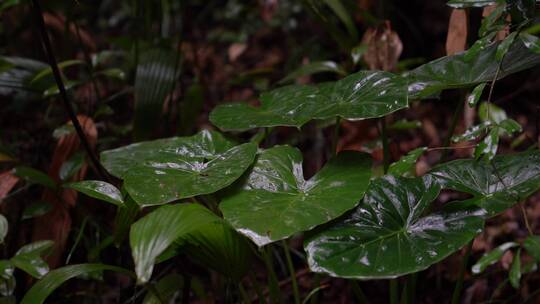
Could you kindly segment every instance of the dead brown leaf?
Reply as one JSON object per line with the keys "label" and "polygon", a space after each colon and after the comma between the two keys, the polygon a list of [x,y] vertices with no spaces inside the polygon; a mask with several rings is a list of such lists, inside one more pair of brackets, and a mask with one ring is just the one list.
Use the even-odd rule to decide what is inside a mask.
{"label": "dead brown leaf", "polygon": [[[33,240],[50,240],[54,241],[54,246],[52,254],[48,256],[47,261],[52,269],[63,263],[61,262],[66,243],[71,227],[71,218],[68,210],[76,204],[77,192],[69,189],[62,189],[59,193],[46,189],[43,193],[42,197],[43,201],[49,202],[52,206],[52,210],[43,216],[36,218],[34,222]],[[79,150],[80,144],[79,139],[75,133],[71,133],[60,138],[56,146],[48,173],[53,180],[60,181],[59,172],[63,163]],[[84,132],[91,146],[94,147],[97,140],[97,130],[95,125],[91,118],[79,114],[78,119]],[[71,180],[76,181],[83,180],[88,168],[85,164],[75,175]]]}
{"label": "dead brown leaf", "polygon": [[247,48],[247,44],[243,43],[234,43],[230,45],[228,49],[228,55],[229,61],[234,62],[235,62],[238,57],[242,55]]}
{"label": "dead brown leaf", "polygon": [[450,17],[448,30],[446,44],[446,51],[447,55],[452,55],[457,53],[462,52],[466,49],[467,45],[468,25],[468,14],[467,10],[461,9],[453,9]]}
{"label": "dead brown leaf", "polygon": [[397,63],[403,49],[402,43],[397,33],[392,30],[390,21],[387,21],[375,28],[368,28],[364,34],[361,42],[369,47],[364,55],[364,59],[370,69],[375,70],[393,71],[396,69]]}
{"label": "dead brown leaf", "polygon": [[20,179],[16,176],[12,174],[11,170],[1,173],[0,174],[0,201],[10,192],[19,180]]}

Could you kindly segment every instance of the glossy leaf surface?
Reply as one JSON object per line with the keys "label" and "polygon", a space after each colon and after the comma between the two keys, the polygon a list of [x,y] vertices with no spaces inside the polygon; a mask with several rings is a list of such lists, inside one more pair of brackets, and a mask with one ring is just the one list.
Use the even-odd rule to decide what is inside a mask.
{"label": "glossy leaf surface", "polygon": [[408,154],[404,156],[398,161],[391,164],[388,171],[389,174],[397,176],[414,177],[415,173],[416,163],[418,159],[427,149],[426,147],[420,147],[409,152]]}
{"label": "glossy leaf surface", "polygon": [[473,198],[458,203],[466,206],[475,205],[485,209],[490,217],[512,206],[540,189],[540,151],[534,150],[517,154],[497,156],[490,162],[467,159],[452,161],[435,167],[430,174],[436,178],[443,187],[471,194]]}
{"label": "glossy leaf surface", "polygon": [[48,175],[38,170],[34,169],[30,167],[23,166],[19,166],[13,169],[13,174],[31,183],[43,185],[44,186],[53,189],[56,187],[55,181],[51,179]]}
{"label": "glossy leaf surface", "polygon": [[497,3],[497,0],[451,0],[447,2],[447,5],[456,8],[479,7],[480,7],[492,5]]}
{"label": "glossy leaf surface", "polygon": [[10,259],[11,263],[16,267],[23,270],[35,278],[40,278],[44,276],[49,271],[49,267],[47,263],[42,259],[42,256],[45,255],[48,250],[51,249],[54,243],[51,241],[39,241],[24,246],[19,249],[15,255],[15,256]]}
{"label": "glossy leaf surface", "polygon": [[96,199],[104,201],[120,206],[124,204],[121,192],[113,185],[106,182],[95,180],[87,180],[85,181],[75,182],[65,185],[65,187],[71,188]]}
{"label": "glossy leaf surface", "polygon": [[[471,87],[481,83],[492,81],[496,74],[499,64],[496,59],[496,55],[498,44],[493,44],[473,53],[470,51],[454,55],[448,56],[432,61],[417,68],[408,73],[406,77],[410,78],[409,91],[410,98],[424,98],[438,94],[441,90],[457,88]],[[501,69],[497,79],[500,79],[510,74],[518,72],[532,67],[540,63],[540,55],[530,51],[521,41],[517,41],[510,46],[502,62]]]}
{"label": "glossy leaf surface", "polygon": [[509,276],[509,280],[512,286],[513,287],[517,289],[519,287],[522,274],[521,269],[521,259],[520,257],[521,249],[518,249],[513,258],[512,265],[510,269]]}
{"label": "glossy leaf surface", "polygon": [[439,194],[440,188],[430,177],[410,179],[400,177],[386,176],[373,181],[362,203],[350,214],[325,230],[321,231],[306,239],[304,246],[307,253],[309,266],[312,271],[325,273],[337,277],[363,279],[372,279],[393,278],[425,269],[448,256],[469,242],[483,228],[483,220],[478,216],[484,211],[478,210],[471,210],[454,212],[446,211],[424,215],[424,213]]}
{"label": "glossy leaf surface", "polygon": [[125,269],[114,266],[101,264],[80,264],[76,265],[71,265],[56,269],[51,271],[44,277],[32,286],[32,287],[25,295],[20,304],[42,304],[51,293],[65,282],[70,279],[74,278],[78,276],[94,272],[108,270],[130,275],[132,273]]}
{"label": "glossy leaf surface", "polygon": [[191,137],[177,137],[138,143],[116,149],[103,152],[102,159],[105,166],[112,174],[124,179],[124,186],[132,198],[141,206],[158,205],[184,198],[215,192],[231,184],[251,165],[255,157],[257,146],[251,143],[235,146],[235,143],[227,139],[218,132],[208,131],[203,131]]}
{"label": "glossy leaf surface", "polygon": [[519,245],[514,242],[508,242],[501,245],[489,252],[485,254],[472,266],[471,270],[473,274],[477,274],[481,273],[489,266],[499,261],[502,257],[506,251]]}
{"label": "glossy leaf surface", "polygon": [[407,80],[399,76],[387,72],[361,71],[335,82],[321,84],[317,86],[299,85],[286,86],[261,94],[261,107],[253,107],[246,104],[227,104],[216,107],[210,115],[210,120],[221,129],[232,130],[245,130],[260,127],[287,126],[299,127],[313,119],[328,119],[338,116],[350,120],[357,120],[380,117],[404,108],[408,107],[407,86]]}
{"label": "glossy leaf surface", "polygon": [[299,150],[288,146],[275,146],[259,154],[256,162],[244,185],[243,189],[224,198],[219,206],[225,218],[239,232],[247,236],[259,246],[263,246],[269,243],[289,237],[296,233],[309,230],[318,225],[323,224],[341,215],[356,206],[364,194],[369,184],[371,175],[371,159],[367,154],[350,151],[343,152],[329,162],[314,176],[309,181],[304,179],[302,168],[302,157]]}

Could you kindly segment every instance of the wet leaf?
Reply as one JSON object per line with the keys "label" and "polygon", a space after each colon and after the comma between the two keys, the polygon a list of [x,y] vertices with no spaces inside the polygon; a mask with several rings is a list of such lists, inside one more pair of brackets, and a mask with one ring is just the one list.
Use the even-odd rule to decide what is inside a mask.
{"label": "wet leaf", "polygon": [[521,277],[522,276],[521,269],[521,260],[520,258],[521,248],[519,248],[514,256],[509,274],[509,280],[512,286],[513,287],[517,289],[519,288]]}
{"label": "wet leaf", "polygon": [[457,203],[462,206],[478,206],[487,210],[489,216],[495,215],[511,207],[516,203],[523,200],[540,189],[540,152],[535,150],[516,154],[495,156],[491,162],[479,161],[467,159],[456,160],[436,166],[429,174],[435,177],[443,187],[462,192],[472,194],[473,198]]}
{"label": "wet leaf", "polygon": [[47,187],[51,189],[56,189],[56,182],[50,178],[47,174],[32,168],[24,166],[19,166],[13,169],[13,174],[25,180],[30,183],[37,184]]}
{"label": "wet leaf", "polygon": [[343,76],[347,74],[336,62],[332,61],[316,61],[303,65],[294,71],[289,74],[284,78],[279,81],[280,84],[284,84],[293,81],[298,78],[304,76],[327,72],[332,73]]}
{"label": "wet leaf", "polygon": [[517,133],[522,132],[522,128],[520,124],[514,120],[512,119],[505,119],[498,124],[498,126],[501,132],[499,133],[504,133],[504,135],[508,135],[509,136],[515,133]]}
{"label": "wet leaf", "polygon": [[498,45],[496,53],[496,58],[499,62],[505,57],[508,52],[509,49],[514,42],[515,38],[516,38],[517,32],[513,32],[510,34]]}
{"label": "wet leaf", "polygon": [[495,0],[451,0],[447,2],[447,5],[457,8],[478,7],[480,7],[492,5],[497,3],[499,1]]}
{"label": "wet leaf", "polygon": [[115,205],[120,206],[124,205],[124,203],[121,192],[113,185],[106,182],[95,180],[87,180],[85,181],[75,182],[64,185],[64,187],[73,189],[96,199],[111,203]]}
{"label": "wet leaf", "polygon": [[116,149],[103,152],[102,159],[104,166],[114,175],[124,179],[124,186],[135,202],[142,206],[158,205],[184,198],[213,193],[233,183],[251,165],[254,160],[257,148],[256,144],[248,143],[237,146],[218,132],[208,131],[203,131],[191,137],[177,137],[137,143]]}
{"label": "wet leaf", "polygon": [[521,33],[519,37],[525,46],[526,47],[531,51],[535,53],[540,54],[540,41],[538,37],[536,36],[525,33]]}
{"label": "wet leaf", "polygon": [[275,146],[259,154],[255,165],[249,175],[242,189],[224,198],[220,205],[225,219],[239,232],[247,236],[260,247],[275,241],[287,238],[298,232],[306,231],[325,223],[341,215],[356,206],[364,194],[369,183],[371,175],[371,160],[368,154],[350,151],[339,153],[337,157],[331,160],[314,176],[309,181],[304,179],[302,168],[302,157],[300,151],[289,146]]}
{"label": "wet leaf", "polygon": [[467,129],[463,134],[455,136],[452,137],[452,141],[456,143],[458,142],[474,140],[479,138],[493,126],[493,123],[490,121],[485,121],[487,122],[483,122],[478,125],[473,126]]}
{"label": "wet leaf", "polygon": [[74,154],[65,162],[62,165],[59,172],[59,176],[62,181],[66,181],[72,177],[74,175],[81,169],[85,162],[85,156],[84,154],[79,152]]}
{"label": "wet leaf", "polygon": [[[164,205],[139,220],[132,226],[130,233],[130,243],[135,264],[135,270],[139,284],[147,282],[151,276],[156,259],[161,254],[175,242],[187,243],[197,249],[200,256],[194,255],[200,261],[209,262],[214,266],[218,265],[218,270],[227,269],[240,276],[240,272],[247,269],[241,265],[245,262],[246,254],[250,252],[246,241],[233,231],[223,220],[201,205],[191,204]],[[222,231],[227,230],[235,234]]]}
{"label": "wet leaf", "polygon": [[307,253],[309,266],[312,271],[326,273],[335,277],[362,279],[372,279],[393,278],[423,270],[440,261],[466,244],[483,228],[483,221],[480,216],[483,210],[471,210],[454,212],[444,211],[424,215],[426,211],[439,194],[440,188],[431,178],[417,178],[413,179],[389,176],[385,176],[372,182],[362,203],[350,214],[328,228],[321,231],[306,239],[304,246]]}
{"label": "wet leaf", "polygon": [[404,156],[398,161],[391,164],[388,171],[388,174],[396,176],[414,177],[416,175],[415,173],[416,163],[418,159],[427,149],[426,147],[421,147],[411,151],[406,155]]}
{"label": "wet leaf", "polygon": [[95,272],[107,270],[131,275],[131,272],[123,268],[109,265],[99,264],[80,264],[76,265],[71,265],[56,269],[51,271],[35,284],[32,287],[25,295],[20,304],[42,304],[50,294],[65,282],[70,279],[83,275]]}
{"label": "wet leaf", "polygon": [[467,104],[470,106],[468,107],[474,108],[480,99],[485,87],[486,87],[487,83],[481,83],[473,89],[473,90],[467,97]]}
{"label": "wet leaf", "polygon": [[540,236],[534,235],[536,236],[530,236],[524,241],[523,245],[527,252],[538,262],[540,262]]}
{"label": "wet leaf", "polygon": [[396,68],[398,60],[403,50],[403,46],[398,34],[391,29],[390,21],[386,21],[378,26],[369,28],[366,30],[362,38],[362,44],[367,45],[368,48],[364,54],[363,58],[370,70],[394,71]]}
{"label": "wet leaf", "polygon": [[329,119],[338,116],[350,120],[357,120],[380,117],[404,108],[408,107],[407,88],[406,79],[387,72],[360,71],[336,82],[324,83],[318,86],[300,85],[286,86],[261,94],[261,107],[253,107],[246,104],[231,104],[221,105],[215,108],[210,115],[210,120],[221,129],[230,130],[246,130],[261,127],[286,126],[300,127],[312,119]]}
{"label": "wet leaf", "polygon": [[[407,74],[411,79],[409,86],[409,98],[424,98],[438,94],[441,90],[457,88],[465,88],[492,81],[495,76],[499,63],[496,59],[496,51],[499,44],[494,43],[476,52],[471,55],[470,51],[450,56],[443,57],[425,64],[413,70]],[[540,63],[540,55],[532,52],[524,46],[521,41],[515,41],[510,47],[502,63],[501,69],[498,80],[508,75],[533,67]]]}
{"label": "wet leaf", "polygon": [[487,267],[494,264],[500,260],[506,251],[519,245],[514,242],[507,242],[497,247],[491,251],[485,254],[472,266],[471,270],[473,274],[479,274],[483,272]]}
{"label": "wet leaf", "polygon": [[24,246],[20,248],[17,252],[9,261],[16,267],[24,271],[35,278],[39,279],[45,275],[49,272],[49,267],[47,263],[41,257],[46,254],[53,246],[55,244],[51,241],[45,240],[47,241],[38,241]]}
{"label": "wet leaf", "polygon": [[487,135],[481,142],[477,144],[474,151],[474,155],[477,160],[485,156],[488,160],[492,160],[495,156],[497,152],[500,137],[499,136],[499,128],[492,128]]}

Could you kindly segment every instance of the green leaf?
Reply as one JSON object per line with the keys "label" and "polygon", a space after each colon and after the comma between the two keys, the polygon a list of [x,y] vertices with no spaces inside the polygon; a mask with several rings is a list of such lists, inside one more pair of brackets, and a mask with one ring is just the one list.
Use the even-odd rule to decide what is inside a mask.
{"label": "green leaf", "polygon": [[57,139],[57,140],[64,136],[71,134],[75,132],[75,130],[72,124],[65,124],[55,129],[52,134],[53,138]]}
{"label": "green leaf", "polygon": [[187,135],[191,135],[196,128],[197,119],[203,108],[204,100],[204,87],[197,82],[186,89],[185,95],[183,99],[179,105],[179,118],[178,129],[181,134]]}
{"label": "green leaf", "polygon": [[521,260],[520,258],[521,248],[519,248],[514,256],[509,274],[509,280],[512,286],[517,289],[519,288],[522,273],[521,272]]}
{"label": "green leaf", "polygon": [[120,206],[124,205],[124,203],[121,192],[113,185],[106,182],[95,180],[87,180],[85,181],[75,182],[64,185],[64,187],[73,189],[78,191],[93,198],[114,204],[115,205]]}
{"label": "green leaf", "polygon": [[143,301],[143,304],[163,304],[162,299],[167,303],[178,303],[178,295],[182,289],[184,284],[184,280],[182,276],[176,273],[172,273],[165,276],[159,280],[155,286],[155,290],[159,293],[159,297],[150,291],[146,295]]}
{"label": "green leaf", "polygon": [[501,135],[507,135],[509,136],[515,133],[517,133],[522,132],[522,128],[520,124],[514,120],[512,119],[505,119],[498,124],[498,126],[501,132],[499,133],[505,133]]}
{"label": "green leaf", "polygon": [[474,108],[478,102],[483,92],[485,87],[486,87],[487,83],[481,83],[473,89],[473,90],[467,97],[467,104],[470,106],[468,107]]}
{"label": "green leaf", "polygon": [[62,165],[59,172],[59,176],[62,181],[66,181],[72,177],[75,173],[79,171],[84,164],[85,160],[85,156],[83,153],[79,152],[77,153],[76,153],[65,162]]}
{"label": "green leaf", "polygon": [[496,57],[497,61],[501,61],[506,55],[507,54],[509,49],[514,42],[515,38],[516,38],[517,32],[512,32],[497,46]]}
{"label": "green leaf", "polygon": [[534,235],[535,236],[530,236],[524,241],[523,245],[527,252],[538,262],[540,262],[540,236]]}
{"label": "green leaf", "polygon": [[516,154],[497,156],[490,162],[478,161],[471,159],[456,160],[436,166],[429,174],[436,178],[443,187],[462,192],[472,194],[473,198],[458,203],[464,206],[475,205],[487,210],[489,216],[495,215],[511,207],[516,203],[523,200],[540,189],[540,154],[539,150],[534,150]]}
{"label": "green leaf", "polygon": [[[29,85],[32,85],[42,79],[48,76],[52,75],[52,71],[51,67],[46,67],[40,71],[29,81]],[[75,59],[76,60],[68,60],[58,63],[58,68],[61,69],[76,65],[84,65],[85,63],[84,61]]]}
{"label": "green leaf", "polygon": [[293,81],[298,78],[304,76],[327,72],[336,74],[342,76],[346,75],[346,73],[336,62],[332,61],[316,61],[303,65],[294,71],[289,74],[278,82],[280,84],[284,84]]}
{"label": "green leaf", "polygon": [[353,48],[351,51],[351,57],[352,61],[355,66],[360,62],[360,60],[365,53],[368,49],[368,46],[364,44]]}
{"label": "green leaf", "polygon": [[30,205],[26,206],[24,210],[22,215],[21,220],[25,220],[30,219],[41,216],[47,213],[52,209],[52,205],[48,202],[44,201],[38,201],[36,202],[32,202]]}
{"label": "green leaf", "polygon": [[448,5],[455,8],[459,8],[478,7],[482,7],[492,5],[497,3],[499,1],[495,0],[451,0],[447,2],[447,6]]}
{"label": "green leaf", "polygon": [[416,163],[418,159],[427,149],[426,147],[421,147],[411,151],[406,155],[402,157],[399,161],[392,163],[389,168],[388,173],[391,175],[398,176],[413,177],[417,174],[415,172]]}
{"label": "green leaf", "polygon": [[99,264],[80,264],[76,265],[71,265],[56,269],[51,271],[35,284],[32,287],[25,295],[20,304],[40,304],[44,303],[47,297],[58,287],[68,280],[82,275],[100,271],[108,270],[131,275],[131,272],[123,268],[109,265]]}
{"label": "green leaf", "polygon": [[[220,263],[218,270],[229,270],[233,273],[238,273],[247,269],[242,265],[248,260],[243,260],[249,252],[248,244],[237,234],[220,218],[207,209],[198,204],[187,204],[166,205],[160,207],[137,221],[132,227],[130,233],[130,243],[135,264],[135,269],[139,284],[145,283],[150,279],[156,259],[170,246],[176,242],[193,247],[186,251],[194,253],[194,257],[205,262],[210,261],[213,267]],[[228,229],[230,233],[222,232]]]}
{"label": "green leaf", "polygon": [[146,139],[152,136],[160,125],[164,102],[167,96],[174,88],[175,81],[179,75],[179,68],[177,65],[179,53],[172,50],[160,49],[150,49],[144,51],[140,56],[139,62],[136,72],[136,78],[134,87],[135,91],[135,107],[134,130],[135,138],[140,139]]}
{"label": "green leaf", "polygon": [[492,128],[487,135],[481,142],[477,144],[474,151],[474,155],[477,160],[484,156],[489,160],[492,160],[495,156],[497,152],[498,148],[499,140],[499,128]]}
{"label": "green leaf", "polygon": [[359,120],[363,119],[381,117],[404,108],[408,107],[407,84],[407,79],[390,73],[378,71],[361,71],[335,82],[324,83],[317,86],[301,85],[289,85],[261,94],[261,107],[253,107],[246,104],[228,104],[218,106],[210,113],[210,121],[221,129],[230,130],[245,130],[260,127],[289,126],[300,127],[312,119],[330,119],[338,116],[350,120]]}
{"label": "green leaf", "polygon": [[38,241],[24,246],[19,249],[15,255],[9,261],[16,267],[24,271],[35,278],[39,279],[45,275],[49,272],[49,267],[47,263],[42,259],[42,255],[45,255],[49,249],[51,249],[54,244],[52,241],[47,240],[43,241]]}
{"label": "green leaf", "polygon": [[5,237],[6,237],[8,232],[9,224],[5,216],[1,214],[0,215],[0,243],[1,245],[4,241]]}
{"label": "green leaf", "polygon": [[463,134],[454,136],[452,137],[452,141],[456,143],[458,142],[474,140],[482,136],[488,129],[494,125],[491,121],[485,121],[487,122],[483,122],[478,125],[473,126],[467,129]]}
{"label": "green leaf", "polygon": [[524,45],[531,51],[537,54],[540,54],[540,42],[539,38],[533,35],[525,33],[521,33],[519,38],[520,38]]}
{"label": "green leaf", "polygon": [[484,122],[489,121],[498,124],[507,119],[508,118],[506,112],[501,108],[497,106],[492,103],[482,102],[479,107],[478,113],[480,120]]}
{"label": "green leaf", "polygon": [[369,184],[371,173],[371,160],[368,154],[350,151],[343,152],[331,160],[314,176],[309,181],[304,179],[302,168],[302,156],[298,149],[287,146],[276,146],[265,151],[260,154],[242,189],[224,198],[220,205],[224,218],[239,232],[247,236],[260,247],[275,241],[284,239],[296,233],[309,230],[317,226],[325,223],[341,215],[358,204]]}
{"label": "green leaf", "polygon": [[140,207],[128,194],[124,200],[124,205],[117,206],[117,211],[115,219],[115,228],[113,237],[113,241],[118,247],[127,236],[130,228],[133,223],[136,219],[140,211]]}
{"label": "green leaf", "polygon": [[348,32],[352,40],[358,40],[358,35],[357,28],[351,15],[351,12],[347,10],[347,9],[340,0],[322,0],[327,4],[343,23],[347,29]]}
{"label": "green leaf", "polygon": [[[404,75],[410,78],[409,83],[409,98],[426,98],[437,94],[442,90],[448,89],[465,88],[492,81],[495,77],[499,64],[496,58],[496,51],[499,44],[495,43],[480,50],[472,56],[469,52],[443,57],[425,64]],[[514,73],[533,67],[540,63],[540,55],[532,52],[524,46],[521,41],[517,41],[510,46],[507,55],[502,62],[498,79],[500,79]]]}
{"label": "green leaf", "polygon": [[374,279],[393,278],[423,270],[445,258],[469,242],[483,228],[482,209],[453,212],[447,211],[425,214],[431,204],[437,197],[441,189],[430,177],[412,179],[400,177],[386,176],[372,181],[363,201],[354,211],[336,223],[306,239],[304,245],[308,258],[309,267],[312,271],[325,273],[335,277],[362,279]]}
{"label": "green leaf", "polygon": [[483,272],[487,267],[494,264],[500,260],[506,251],[519,245],[514,242],[507,242],[497,247],[491,251],[485,254],[472,266],[471,270],[473,274],[479,274]]}
{"label": "green leaf", "polygon": [[132,198],[141,206],[159,205],[184,198],[213,193],[233,183],[253,162],[256,154],[257,146],[251,142],[237,146],[218,132],[208,131],[203,131],[191,137],[177,137],[138,143],[116,149],[103,152],[102,159],[104,166],[114,175],[124,179],[124,186]]}
{"label": "green leaf", "polygon": [[25,180],[30,183],[42,185],[51,189],[56,189],[56,182],[50,178],[47,174],[32,168],[24,166],[19,166],[13,169],[13,174]]}

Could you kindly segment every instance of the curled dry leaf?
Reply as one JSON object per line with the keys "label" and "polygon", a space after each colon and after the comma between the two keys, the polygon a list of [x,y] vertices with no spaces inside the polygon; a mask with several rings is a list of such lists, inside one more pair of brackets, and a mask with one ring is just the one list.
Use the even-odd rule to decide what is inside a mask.
{"label": "curled dry leaf", "polygon": [[[52,210],[48,213],[40,217],[37,217],[34,222],[33,241],[42,240],[50,240],[54,241],[53,253],[47,257],[47,261],[50,267],[54,268],[62,263],[61,259],[71,227],[71,218],[68,210],[75,205],[77,197],[77,191],[70,189],[64,189],[58,194],[47,188],[43,193],[42,200],[48,202],[52,205]],[[58,142],[54,151],[53,158],[48,173],[50,177],[56,181],[60,181],[59,172],[63,163],[79,150],[80,142],[76,133],[71,133],[61,137]],[[97,130],[95,125],[91,118],[79,114],[78,119],[85,134],[91,146],[95,146],[97,139]],[[72,181],[79,181],[84,179],[87,171],[87,166],[86,164],[72,177]]]}
{"label": "curled dry leaf", "polygon": [[243,43],[234,43],[230,45],[228,49],[228,55],[229,61],[234,62],[235,62],[237,58],[243,54],[247,48],[247,44]]}
{"label": "curled dry leaf", "polygon": [[468,23],[468,14],[467,10],[463,9],[453,9],[450,17],[447,37],[446,46],[446,51],[447,55],[453,55],[457,53],[462,52],[466,49],[467,45]]}
{"label": "curled dry leaf", "polygon": [[391,29],[390,21],[387,21],[375,28],[368,28],[362,39],[362,44],[368,45],[368,48],[364,55],[364,59],[368,66],[372,70],[377,70],[392,71],[396,69],[397,63],[403,49],[402,43],[397,33]]}

